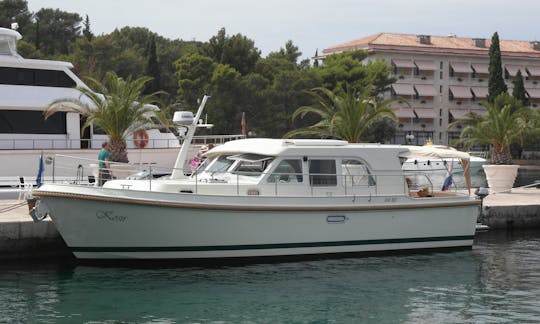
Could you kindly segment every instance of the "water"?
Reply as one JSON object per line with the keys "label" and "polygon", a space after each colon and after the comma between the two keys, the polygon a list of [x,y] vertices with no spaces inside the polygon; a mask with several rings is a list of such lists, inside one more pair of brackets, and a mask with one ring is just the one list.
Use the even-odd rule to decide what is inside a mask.
{"label": "water", "polygon": [[512,235],[502,232],[485,232],[478,235],[473,250],[456,252],[308,261],[237,266],[204,267],[156,267],[152,268],[106,267],[48,264],[0,265],[0,322],[11,323],[283,323],[491,323],[540,322],[540,232],[522,232]]}

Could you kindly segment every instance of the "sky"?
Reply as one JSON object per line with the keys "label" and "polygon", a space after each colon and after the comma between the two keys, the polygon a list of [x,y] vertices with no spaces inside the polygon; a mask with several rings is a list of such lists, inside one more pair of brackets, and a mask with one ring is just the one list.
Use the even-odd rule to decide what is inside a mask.
{"label": "sky", "polygon": [[381,32],[391,33],[422,34],[445,36],[452,34],[459,37],[490,38],[496,30],[502,40],[540,40],[540,29],[538,23],[538,14],[540,10],[540,1],[534,0],[324,0],[142,0],[28,0],[29,11],[36,12],[42,8],[50,8],[77,13],[83,17],[89,16],[92,32],[97,35],[110,33],[116,28],[127,26],[144,27],[166,38],[188,40],[207,41],[223,27],[228,35],[241,34],[251,39],[264,56],[283,47],[288,40],[292,40],[302,53],[302,58],[312,57],[317,49],[319,53],[325,48]]}

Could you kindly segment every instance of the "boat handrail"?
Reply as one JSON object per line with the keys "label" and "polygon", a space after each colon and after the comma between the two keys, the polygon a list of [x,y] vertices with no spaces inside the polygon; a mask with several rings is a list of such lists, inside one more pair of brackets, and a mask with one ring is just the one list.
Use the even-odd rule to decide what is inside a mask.
{"label": "boat handrail", "polygon": [[[418,191],[428,192],[430,196],[441,188],[434,188],[428,174],[416,173],[416,181],[419,177],[425,179],[416,183],[411,181],[411,175],[406,173],[384,170],[377,173],[354,175],[346,174],[340,175],[333,173],[321,173],[311,174],[292,172],[271,172],[264,185],[273,186],[273,195],[277,196],[291,189],[289,185],[306,181],[312,185],[308,185],[312,196],[316,196],[315,191],[325,191],[320,189],[334,187],[342,190],[344,196],[378,196],[381,191],[378,184],[386,177],[392,177],[396,178],[393,183],[403,183],[403,189],[400,195],[407,194],[413,197],[419,197]],[[253,172],[249,171],[235,172],[213,172],[199,171],[188,168],[178,170],[188,177],[194,178],[194,194],[199,193],[199,184],[205,182],[229,184],[236,187],[236,194],[239,195],[243,187],[253,186],[256,182],[251,183],[244,181],[249,177],[253,179],[263,179],[269,172]],[[111,162],[112,166],[110,170],[114,175],[120,172],[129,180],[149,180],[149,191],[152,191],[154,179],[171,174],[173,168],[166,168],[150,164],[140,164]],[[76,157],[56,153],[53,162],[53,182],[66,182],[64,178],[59,181],[54,176],[54,169],[67,168],[73,169],[73,164],[62,164],[61,159],[75,159],[81,161],[77,169],[77,178],[67,181],[72,184],[88,185],[91,175],[97,181],[98,164],[99,160],[95,159]],[[454,186],[449,190],[453,193],[459,192],[458,188]],[[93,171],[91,173],[85,172],[88,168]]]}
{"label": "boat handrail", "polygon": [[[0,139],[0,150],[28,150],[51,149],[101,149],[101,144],[107,138],[79,139],[58,138],[58,136],[62,137],[66,134],[48,134],[46,135],[39,135],[44,138],[24,138]],[[190,144],[195,145],[222,144],[229,141],[246,138],[241,134],[234,134],[232,135],[203,135],[195,136]],[[158,148],[156,149],[177,148],[183,144],[183,140],[169,139],[150,138],[146,149]],[[134,139],[126,139],[126,143],[129,148],[135,149]]]}

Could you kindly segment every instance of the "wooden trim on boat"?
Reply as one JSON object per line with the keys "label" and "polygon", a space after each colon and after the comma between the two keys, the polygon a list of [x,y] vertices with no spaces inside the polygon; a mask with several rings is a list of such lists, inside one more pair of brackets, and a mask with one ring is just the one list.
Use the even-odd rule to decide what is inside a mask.
{"label": "wooden trim on boat", "polygon": [[232,205],[203,204],[165,201],[153,201],[144,199],[115,197],[72,193],[68,193],[34,190],[33,195],[39,197],[49,197],[99,201],[152,206],[213,210],[251,211],[352,211],[375,210],[391,210],[406,209],[429,208],[463,207],[468,206],[479,206],[481,202],[478,200],[473,200],[446,202],[424,202],[424,203],[376,205],[368,206],[364,205],[358,206],[353,205],[347,206],[286,206],[278,207],[274,206]]}

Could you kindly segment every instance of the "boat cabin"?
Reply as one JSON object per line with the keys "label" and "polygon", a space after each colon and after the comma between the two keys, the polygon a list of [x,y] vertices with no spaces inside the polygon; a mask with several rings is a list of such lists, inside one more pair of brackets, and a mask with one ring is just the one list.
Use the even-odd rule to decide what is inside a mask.
{"label": "boat cabin", "polygon": [[[187,179],[174,179],[155,181],[151,186],[152,190],[168,192],[193,193],[215,195],[231,194],[236,195],[287,196],[398,195],[404,195],[407,189],[406,182],[401,169],[402,159],[398,155],[407,150],[404,146],[396,145],[364,144],[350,144],[345,141],[333,140],[295,140],[265,139],[244,139],[225,143],[209,151],[204,155],[205,159],[196,171]],[[125,179],[106,183],[105,187],[130,188],[137,190],[148,190],[148,186],[138,182],[129,183]]]}

